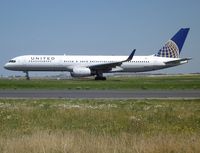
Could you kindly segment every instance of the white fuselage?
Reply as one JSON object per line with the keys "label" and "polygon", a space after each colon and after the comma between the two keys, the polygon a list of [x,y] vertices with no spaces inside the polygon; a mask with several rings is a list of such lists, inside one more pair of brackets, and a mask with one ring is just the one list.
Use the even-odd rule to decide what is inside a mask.
{"label": "white fuselage", "polygon": [[[7,63],[3,66],[7,69],[17,71],[67,71],[72,72],[73,69],[77,67],[89,67],[95,65],[103,64],[122,61],[126,59],[128,57],[126,56],[90,56],[78,55],[80,56],[64,55],[60,56],[56,55],[26,55],[22,56],[19,56],[14,58]],[[140,72],[156,70],[165,68],[175,66],[186,63],[186,62],[177,63],[173,64],[165,64],[165,62],[170,61],[177,60],[180,58],[171,58],[159,57],[152,55],[150,56],[134,56],[131,61],[124,62],[119,66],[117,66],[106,72],[107,73],[118,72]]]}

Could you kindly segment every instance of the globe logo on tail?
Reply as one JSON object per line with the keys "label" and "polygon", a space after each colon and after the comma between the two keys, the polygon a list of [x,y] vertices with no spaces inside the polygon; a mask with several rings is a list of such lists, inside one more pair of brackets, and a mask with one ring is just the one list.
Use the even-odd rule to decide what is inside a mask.
{"label": "globe logo on tail", "polygon": [[175,58],[179,58],[179,49],[175,42],[171,40],[169,40],[159,51],[157,55],[157,56],[162,57]]}

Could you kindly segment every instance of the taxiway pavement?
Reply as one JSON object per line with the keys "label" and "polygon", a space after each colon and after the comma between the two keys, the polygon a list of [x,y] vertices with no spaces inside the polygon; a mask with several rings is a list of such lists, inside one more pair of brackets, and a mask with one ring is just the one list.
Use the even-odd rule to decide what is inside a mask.
{"label": "taxiway pavement", "polygon": [[0,90],[0,98],[75,98],[80,99],[78,98],[85,99],[101,98],[120,99],[136,99],[157,98],[200,98],[200,90]]}

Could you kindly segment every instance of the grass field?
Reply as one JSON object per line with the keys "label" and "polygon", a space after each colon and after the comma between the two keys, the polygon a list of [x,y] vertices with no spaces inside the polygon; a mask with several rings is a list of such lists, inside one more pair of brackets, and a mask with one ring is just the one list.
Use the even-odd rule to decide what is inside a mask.
{"label": "grass field", "polygon": [[86,90],[111,89],[124,89],[129,90],[140,89],[144,90],[153,89],[163,89],[172,90],[181,89],[179,90],[186,89],[200,89],[200,75],[179,75],[175,76],[157,76],[149,77],[145,76],[135,77],[111,77],[106,81],[96,81],[91,78],[90,79],[86,78],[82,79],[59,80],[35,79],[29,81],[20,79],[21,80],[18,80],[0,79],[0,89],[75,89],[79,90],[82,89]]}
{"label": "grass field", "polygon": [[192,100],[105,100],[86,100],[48,99],[0,99],[0,153],[25,153],[29,152],[34,153],[91,153],[95,152],[100,153],[177,153],[200,153],[200,99]]}

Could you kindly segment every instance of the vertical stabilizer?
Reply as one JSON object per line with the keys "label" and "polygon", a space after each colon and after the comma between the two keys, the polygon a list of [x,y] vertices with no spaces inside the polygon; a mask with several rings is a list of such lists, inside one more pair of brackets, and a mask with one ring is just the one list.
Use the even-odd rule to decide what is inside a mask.
{"label": "vertical stabilizer", "polygon": [[181,51],[186,38],[189,31],[189,28],[182,28],[168,41],[167,42],[159,51],[156,56],[163,57],[175,58],[179,58],[180,53]]}

